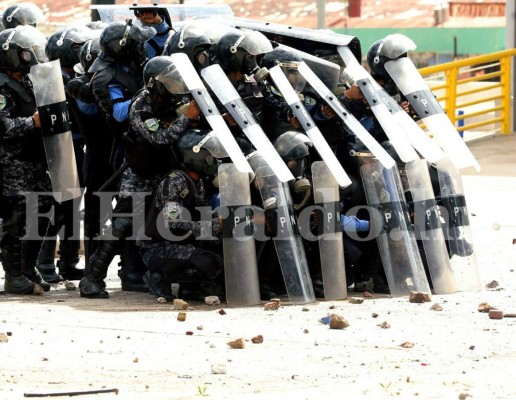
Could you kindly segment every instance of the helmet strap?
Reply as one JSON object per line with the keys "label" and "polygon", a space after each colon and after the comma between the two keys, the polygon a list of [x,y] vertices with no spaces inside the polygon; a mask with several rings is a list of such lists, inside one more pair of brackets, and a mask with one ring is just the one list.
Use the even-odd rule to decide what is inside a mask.
{"label": "helmet strap", "polygon": [[377,64],[380,62],[380,57],[381,51],[385,43],[385,41],[381,41],[377,49],[375,56],[373,60],[374,63]]}
{"label": "helmet strap", "polygon": [[19,7],[17,7],[12,11],[10,15],[7,16],[6,21],[10,23],[10,21],[11,23],[14,16],[21,8],[21,7],[17,6]]}

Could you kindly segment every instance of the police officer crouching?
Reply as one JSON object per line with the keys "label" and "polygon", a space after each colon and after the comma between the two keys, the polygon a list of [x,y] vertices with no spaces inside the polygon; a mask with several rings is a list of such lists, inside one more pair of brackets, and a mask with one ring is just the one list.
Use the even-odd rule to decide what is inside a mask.
{"label": "police officer crouching", "polygon": [[202,218],[199,207],[209,207],[204,185],[203,178],[213,177],[218,173],[219,159],[227,157],[220,143],[213,132],[190,129],[178,140],[176,148],[180,154],[182,162],[180,167],[171,171],[160,183],[155,192],[151,208],[146,220],[145,235],[152,240],[140,240],[138,244],[145,263],[149,269],[144,278],[152,293],[157,297],[163,297],[169,301],[173,299],[171,283],[180,283],[179,297],[202,301],[206,295],[223,295],[223,281],[222,276],[223,266],[222,257],[216,252],[221,250],[222,225],[215,214]]}

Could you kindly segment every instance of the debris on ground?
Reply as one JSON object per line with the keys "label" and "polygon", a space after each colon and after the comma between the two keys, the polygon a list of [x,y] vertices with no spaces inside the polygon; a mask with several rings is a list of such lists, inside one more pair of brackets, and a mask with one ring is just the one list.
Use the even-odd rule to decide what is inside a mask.
{"label": "debris on ground", "polygon": [[44,292],[44,290],[40,284],[36,283],[33,290],[34,295],[42,295]]}
{"label": "debris on ground", "polygon": [[262,335],[258,335],[254,337],[251,340],[251,342],[255,344],[259,344],[263,343],[263,337]]}
{"label": "debris on ground", "polygon": [[490,319],[502,319],[504,318],[504,314],[502,310],[492,309],[490,309],[488,313]]}
{"label": "debris on ground", "polygon": [[352,304],[361,304],[365,301],[364,300],[363,298],[350,297],[352,298],[349,298],[349,303]]}
{"label": "debris on ground", "polygon": [[177,320],[182,322],[186,320],[186,312],[179,312],[177,316]]}
{"label": "debris on ground", "polygon": [[245,345],[245,341],[243,338],[239,338],[232,341],[228,342],[227,343],[228,346],[233,349],[244,349]]}
{"label": "debris on ground", "polygon": [[410,342],[403,342],[400,346],[404,348],[412,348],[414,347],[414,343]]}
{"label": "debris on ground", "polygon": [[430,302],[431,298],[429,294],[421,292],[411,291],[409,297],[409,302],[412,303],[419,303]]}
{"label": "debris on ground", "polygon": [[392,326],[386,321],[382,322],[383,323],[376,325],[382,328],[383,329],[388,329]]}
{"label": "debris on ground", "polygon": [[158,303],[162,304],[167,303],[167,299],[164,297],[157,297],[157,299],[156,299]]}
{"label": "debris on ground", "polygon": [[66,290],[69,291],[74,291],[76,290],[76,286],[73,282],[69,281],[65,281],[64,284]]}
{"label": "debris on ground", "polygon": [[189,306],[189,304],[185,301],[181,299],[174,299],[173,302],[174,308],[177,310],[186,310]]}
{"label": "debris on ground", "polygon": [[430,310],[435,311],[443,311],[443,307],[440,304],[436,303],[431,306]]}
{"label": "debris on ground", "polygon": [[329,325],[330,329],[343,329],[349,327],[349,323],[341,316],[337,314],[331,314],[329,317]]}
{"label": "debris on ground", "polygon": [[204,302],[205,300],[205,304],[210,305],[217,305],[221,304],[221,302],[218,296],[206,296]]}
{"label": "debris on ground", "polygon": [[490,310],[494,308],[494,307],[489,304],[490,303],[484,302],[478,306],[478,310],[479,312],[488,313],[489,311]]}
{"label": "debris on ground", "polygon": [[486,284],[486,287],[489,288],[495,288],[499,286],[499,283],[495,280],[492,281]]}
{"label": "debris on ground", "polygon": [[213,364],[211,367],[212,374],[226,374],[227,372],[227,366],[224,364]]}
{"label": "debris on ground", "polygon": [[264,310],[268,310],[266,311],[273,310],[278,310],[280,302],[279,304],[279,302],[271,301],[272,302],[265,303],[264,306]]}
{"label": "debris on ground", "polygon": [[1,333],[0,331],[0,343],[7,343],[9,339],[8,340],[8,336],[4,333]]}
{"label": "debris on ground", "polygon": [[222,308],[217,312],[221,315],[226,315],[226,311]]}

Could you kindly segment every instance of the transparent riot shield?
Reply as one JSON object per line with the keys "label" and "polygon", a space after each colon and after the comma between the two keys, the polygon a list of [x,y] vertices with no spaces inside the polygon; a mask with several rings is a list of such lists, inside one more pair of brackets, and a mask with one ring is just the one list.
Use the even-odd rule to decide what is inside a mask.
{"label": "transparent riot shield", "polygon": [[261,155],[257,152],[248,160],[255,171],[255,185],[260,191],[267,221],[271,229],[271,233],[289,299],[292,303],[306,303],[315,301],[315,297],[306,257],[294,212],[288,184],[281,182],[266,163]]}
{"label": "transparent riot shield", "polygon": [[77,170],[75,156],[70,128],[70,121],[59,59],[49,62],[31,66],[30,77],[32,83],[39,115],[48,168],[51,180],[53,194],[58,203],[81,196],[81,190]]}
{"label": "transparent riot shield", "polygon": [[408,214],[408,208],[402,193],[399,173],[396,166],[388,169],[375,160],[371,159],[362,165],[361,172],[364,189],[369,206],[379,212],[371,214],[372,232],[378,232],[377,241],[391,296],[396,297],[409,295],[411,290],[430,293],[430,289]]}
{"label": "transparent riot shield", "polygon": [[170,56],[170,57],[185,83],[208,122],[234,163],[240,172],[253,172],[241,150],[214,102],[190,60],[185,53],[177,53]]}
{"label": "transparent riot shield", "polygon": [[347,288],[344,257],[343,238],[342,230],[340,224],[340,213],[339,208],[340,204],[339,187],[334,177],[324,161],[317,161],[312,164],[312,178],[314,190],[314,197],[315,205],[325,211],[319,216],[324,219],[318,222],[322,229],[318,242],[320,254],[325,299],[330,300],[339,300],[347,297]]}
{"label": "transparent riot shield", "polygon": [[339,186],[346,187],[350,185],[351,181],[337,158],[319,129],[302,103],[294,89],[279,66],[274,66],[269,72],[276,86],[279,90],[290,107],[308,136],[314,145],[322,159],[325,161],[330,171],[333,175]]}
{"label": "transparent riot shield", "polygon": [[285,182],[294,179],[293,175],[279,155],[261,127],[255,119],[253,115],[227,77],[220,65],[215,64],[205,68],[200,72],[203,78],[234,119],[255,148],[262,154],[267,154],[267,162],[281,182]]}
{"label": "transparent riot shield", "polygon": [[417,160],[405,164],[405,170],[413,203],[414,221],[414,226],[417,238],[422,242],[427,263],[433,286],[433,289],[436,294],[447,294],[456,292],[457,288],[448,253],[441,223],[439,209],[436,202],[428,171],[427,161],[423,160]]}
{"label": "transparent riot shield", "polygon": [[393,159],[385,150],[371,135],[360,123],[344,106],[337,98],[335,94],[331,92],[309,67],[306,63],[302,62],[299,66],[299,72],[326,103],[334,110],[337,115],[353,133],[386,168],[391,168],[395,163]]}
{"label": "transparent riot shield", "polygon": [[469,224],[469,216],[460,173],[450,160],[447,158],[438,162],[437,167],[441,194],[440,195],[443,208],[442,213],[446,224],[445,235],[448,242],[451,264],[457,285],[459,291],[477,291],[482,289],[480,277],[473,245],[473,240],[471,230]]}
{"label": "transparent riot shield", "polygon": [[431,92],[427,84],[411,60],[407,57],[402,57],[385,63],[385,68],[400,90],[405,96],[428,129],[443,150],[458,169],[474,166],[479,172],[480,167],[477,161],[464,142],[437,100]]}
{"label": "transparent riot shield", "polygon": [[220,184],[221,207],[223,219],[223,245],[227,303],[232,306],[245,306],[260,304],[260,296],[255,244],[253,233],[252,211],[251,204],[249,180],[248,174],[240,172],[231,162],[220,166],[218,175]]}

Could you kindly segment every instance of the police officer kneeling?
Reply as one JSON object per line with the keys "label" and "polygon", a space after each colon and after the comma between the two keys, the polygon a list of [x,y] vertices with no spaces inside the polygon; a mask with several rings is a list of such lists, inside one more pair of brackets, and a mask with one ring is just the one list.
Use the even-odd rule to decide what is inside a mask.
{"label": "police officer kneeling", "polygon": [[202,207],[209,207],[204,181],[212,178],[218,173],[219,159],[228,157],[213,132],[191,129],[179,138],[176,145],[181,157],[181,167],[173,170],[161,181],[155,192],[151,208],[146,219],[145,235],[152,240],[138,241],[144,262],[149,269],[144,278],[152,293],[157,297],[163,297],[169,301],[173,299],[171,288],[171,283],[180,283],[179,297],[194,300],[200,300],[209,295],[223,296],[223,281],[222,277],[223,263],[220,255],[221,247],[222,227],[218,216],[210,212],[204,213]]}

